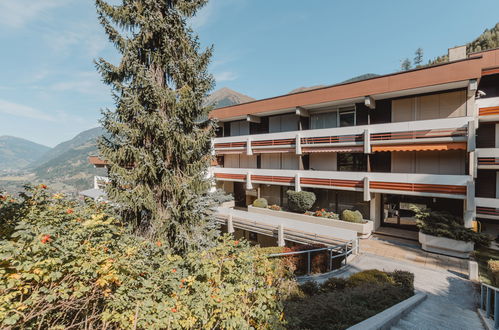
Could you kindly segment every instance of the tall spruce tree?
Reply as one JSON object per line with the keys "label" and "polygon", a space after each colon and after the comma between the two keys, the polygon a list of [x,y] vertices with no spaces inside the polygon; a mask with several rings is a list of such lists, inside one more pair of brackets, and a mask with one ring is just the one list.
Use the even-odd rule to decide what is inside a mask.
{"label": "tall spruce tree", "polygon": [[415,51],[415,55],[413,61],[413,62],[416,68],[422,67],[421,66],[423,61],[424,53],[422,48],[420,47]]}
{"label": "tall spruce tree", "polygon": [[95,0],[98,17],[110,40],[122,55],[119,65],[114,65],[101,58],[96,61],[96,65],[105,83],[111,85],[116,106],[115,110],[104,109],[102,123],[110,135],[101,139],[99,146],[101,156],[108,162],[110,183],[106,189],[109,197],[121,210],[123,217],[132,223],[140,234],[156,239],[164,239],[177,254],[210,245],[218,233],[210,210],[211,202],[207,194],[210,183],[205,177],[210,158],[211,140],[214,130],[214,122],[205,119],[209,109],[203,107],[203,100],[213,86],[213,79],[207,70],[213,48],[202,50],[197,37],[188,25],[188,21],[208,0],[122,0],[120,5],[111,5],[103,0]]}

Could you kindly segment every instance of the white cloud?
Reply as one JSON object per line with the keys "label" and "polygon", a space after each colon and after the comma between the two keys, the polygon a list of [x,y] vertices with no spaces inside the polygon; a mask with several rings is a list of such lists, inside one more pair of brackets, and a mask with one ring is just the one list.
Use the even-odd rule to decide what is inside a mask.
{"label": "white cloud", "polygon": [[225,71],[223,72],[215,73],[214,76],[216,82],[231,81],[236,80],[238,77],[236,73],[229,71]]}
{"label": "white cloud", "polygon": [[69,3],[69,0],[2,0],[0,3],[0,24],[15,28],[19,28],[23,26],[28,22],[36,18],[44,16],[47,10],[65,5]]}
{"label": "white cloud", "polygon": [[4,114],[11,115],[28,118],[49,121],[56,121],[56,118],[32,107],[16,103],[15,103],[0,99],[0,113]]}

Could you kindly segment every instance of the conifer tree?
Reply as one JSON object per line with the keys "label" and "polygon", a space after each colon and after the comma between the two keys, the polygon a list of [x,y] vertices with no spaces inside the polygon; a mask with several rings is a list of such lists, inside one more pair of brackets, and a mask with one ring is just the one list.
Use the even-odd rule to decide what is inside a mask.
{"label": "conifer tree", "polygon": [[405,59],[401,62],[401,69],[402,71],[406,71],[411,69],[411,61],[407,58]]}
{"label": "conifer tree", "polygon": [[211,140],[214,130],[214,121],[198,118],[208,118],[208,109],[203,106],[203,100],[213,86],[213,79],[207,70],[213,48],[201,49],[198,39],[188,25],[189,20],[208,0],[122,0],[119,5],[111,5],[104,0],[95,0],[98,18],[110,40],[121,54],[121,61],[117,66],[101,58],[95,63],[105,82],[112,87],[116,108],[103,110],[102,124],[110,135],[101,139],[99,146],[100,154],[108,163],[110,183],[106,189],[108,196],[119,208],[124,218],[132,223],[139,234],[155,239],[163,240],[177,253],[181,254],[193,249],[199,249],[211,244],[218,233],[211,210],[212,205],[207,194],[211,182],[205,178],[210,159]]}
{"label": "conifer tree", "polygon": [[424,53],[422,48],[418,48],[415,52],[415,56],[414,57],[413,62],[416,68],[420,67],[422,65]]}

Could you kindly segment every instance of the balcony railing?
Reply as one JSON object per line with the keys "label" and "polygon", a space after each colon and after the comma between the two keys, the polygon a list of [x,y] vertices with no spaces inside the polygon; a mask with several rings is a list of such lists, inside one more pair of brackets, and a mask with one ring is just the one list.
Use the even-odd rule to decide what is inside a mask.
{"label": "balcony railing", "polygon": [[484,198],[478,197],[476,198],[475,199],[476,207],[476,211],[477,217],[483,218],[494,219],[499,220],[499,199],[493,198]]}
{"label": "balcony railing", "polygon": [[312,171],[263,169],[225,168],[213,167],[210,170],[216,180],[227,181],[246,182],[246,189],[252,189],[253,183],[294,186],[297,191],[303,187],[357,191],[364,191],[364,200],[370,200],[370,192],[381,193],[394,193],[435,197],[442,197],[460,199],[474,199],[474,188],[473,177],[466,175],[407,174],[403,173],[346,172],[334,171]]}
{"label": "balcony railing", "polygon": [[497,121],[499,117],[499,97],[492,97],[490,98],[486,98],[476,99],[476,103],[478,110],[480,121]]}
{"label": "balcony railing", "polygon": [[464,142],[470,143],[474,135],[468,133],[473,127],[473,117],[450,118],[369,125],[285,132],[214,138],[214,151],[219,154],[230,153],[241,153],[252,154],[274,150],[278,152],[295,152],[299,154],[318,147],[335,148],[340,147],[340,151],[350,151],[350,147],[357,151],[371,152],[371,146],[380,145],[394,145],[419,143]]}
{"label": "balcony railing", "polygon": [[499,148],[477,148],[476,151],[477,162],[478,168],[483,169],[499,169]]}

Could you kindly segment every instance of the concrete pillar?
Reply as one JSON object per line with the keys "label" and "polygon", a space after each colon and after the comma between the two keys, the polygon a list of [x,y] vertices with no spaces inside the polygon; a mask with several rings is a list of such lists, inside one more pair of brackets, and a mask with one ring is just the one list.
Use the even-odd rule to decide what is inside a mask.
{"label": "concrete pillar", "polygon": [[279,247],[283,247],[285,246],[284,233],[284,229],[282,224],[279,224],[278,229],[278,241],[277,239],[278,245]]}
{"label": "concrete pillar", "polygon": [[251,172],[248,172],[246,176],[246,189],[248,190],[252,190],[253,188],[251,180]]}
{"label": "concrete pillar", "polygon": [[251,138],[249,137],[247,138],[246,149],[246,154],[249,155],[253,155],[251,143]]}
{"label": "concrete pillar", "polygon": [[364,187],[363,196],[364,201],[369,201],[371,200],[370,187],[369,179],[366,175],[366,177],[364,177],[363,183]]}
{"label": "concrete pillar", "polygon": [[295,138],[295,151],[296,155],[300,155],[302,154],[301,141],[301,135],[298,133]]}
{"label": "concrete pillar", "polygon": [[468,261],[469,276],[469,280],[476,282],[479,282],[479,274],[478,263],[475,261],[469,260],[471,261]]}
{"label": "concrete pillar", "polygon": [[295,191],[299,192],[300,190],[301,192],[301,185],[300,181],[301,177],[299,173],[295,174]]}
{"label": "concrete pillar", "polygon": [[370,134],[369,129],[365,129],[367,130],[364,130],[364,153],[368,154],[371,153],[370,136]]}
{"label": "concrete pillar", "polygon": [[470,152],[475,151],[476,145],[476,131],[475,124],[474,120],[472,120],[468,122],[468,126],[467,145],[467,151]]}
{"label": "concrete pillar", "polygon": [[233,222],[233,218],[232,214],[229,214],[227,222],[227,229],[228,233],[233,234],[235,230],[234,229]]}

